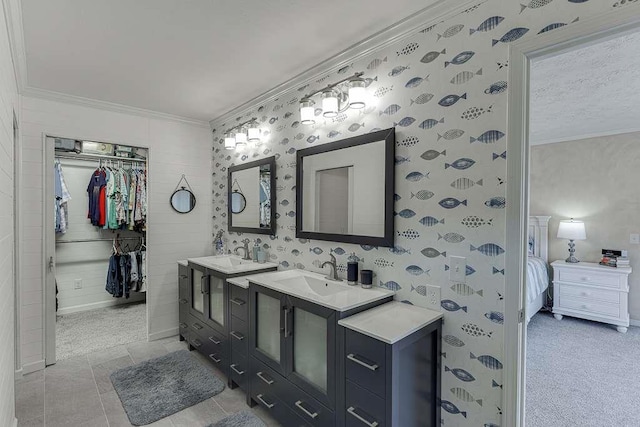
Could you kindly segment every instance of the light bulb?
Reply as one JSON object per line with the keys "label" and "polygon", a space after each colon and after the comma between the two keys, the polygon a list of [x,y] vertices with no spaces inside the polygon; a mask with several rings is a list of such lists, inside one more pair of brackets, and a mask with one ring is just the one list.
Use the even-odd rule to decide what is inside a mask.
{"label": "light bulb", "polygon": [[360,109],[364,108],[366,104],[365,101],[366,92],[365,91],[365,83],[363,79],[358,78],[350,81],[349,86],[349,96],[350,108],[356,109]]}
{"label": "light bulb", "polygon": [[234,137],[231,133],[227,133],[225,134],[224,143],[225,149],[229,150],[234,149],[235,149],[236,145],[236,142]]}
{"label": "light bulb", "polygon": [[244,127],[243,127],[236,132],[235,137],[236,145],[241,146],[245,146],[247,142],[247,135],[245,130]]}
{"label": "light bulb", "polygon": [[257,125],[257,123],[253,123],[249,125],[248,132],[248,140],[249,142],[258,143],[260,142],[260,130]]}
{"label": "light bulb", "polygon": [[315,124],[313,101],[305,97],[300,103],[300,118],[302,124]]}
{"label": "light bulb", "polygon": [[332,90],[327,90],[322,93],[322,104],[323,116],[328,118],[337,117],[339,110],[339,106],[338,99],[336,93]]}

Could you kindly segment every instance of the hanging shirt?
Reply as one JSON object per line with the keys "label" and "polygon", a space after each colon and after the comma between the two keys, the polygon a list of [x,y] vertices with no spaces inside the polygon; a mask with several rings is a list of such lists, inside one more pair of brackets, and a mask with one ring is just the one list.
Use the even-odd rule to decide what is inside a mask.
{"label": "hanging shirt", "polygon": [[92,175],[87,188],[89,202],[88,203],[88,212],[87,216],[93,225],[99,225],[100,221],[100,191],[106,184],[106,173],[102,169],[97,169]]}

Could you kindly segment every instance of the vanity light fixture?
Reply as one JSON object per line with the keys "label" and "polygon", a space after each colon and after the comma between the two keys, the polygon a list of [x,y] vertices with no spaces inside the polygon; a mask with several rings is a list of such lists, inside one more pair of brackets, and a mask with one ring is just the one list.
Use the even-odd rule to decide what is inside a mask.
{"label": "vanity light fixture", "polygon": [[227,130],[224,137],[224,147],[229,150],[246,146],[247,142],[258,144],[260,143],[261,132],[258,126],[257,118],[254,118],[239,124]]}
{"label": "vanity light fixture", "polygon": [[364,108],[366,104],[365,99],[365,80],[361,78],[364,72],[358,72],[351,76],[329,85],[324,88],[308,94],[303,97],[300,102],[300,116],[302,124],[315,124],[315,113],[314,108],[315,102],[311,99],[320,93],[322,101],[322,113],[324,117],[331,118],[335,117],[340,113],[345,111],[349,108],[358,109]]}

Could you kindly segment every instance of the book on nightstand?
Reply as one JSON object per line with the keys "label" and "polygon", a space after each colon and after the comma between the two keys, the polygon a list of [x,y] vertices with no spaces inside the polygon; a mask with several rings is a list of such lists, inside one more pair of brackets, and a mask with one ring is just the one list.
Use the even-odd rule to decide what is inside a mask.
{"label": "book on nightstand", "polygon": [[[623,265],[626,259],[628,263],[628,259],[622,257],[622,251],[618,250],[602,249],[602,258],[598,264],[611,267],[625,266],[629,266],[629,264]],[[622,259],[622,264],[618,265],[618,259]]]}

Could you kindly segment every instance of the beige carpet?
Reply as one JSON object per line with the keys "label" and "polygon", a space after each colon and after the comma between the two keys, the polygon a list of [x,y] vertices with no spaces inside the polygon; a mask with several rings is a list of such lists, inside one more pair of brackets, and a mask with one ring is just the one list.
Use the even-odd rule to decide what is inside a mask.
{"label": "beige carpet", "polygon": [[57,316],[56,331],[56,360],[61,360],[90,353],[124,344],[147,340],[146,304],[141,302]]}

